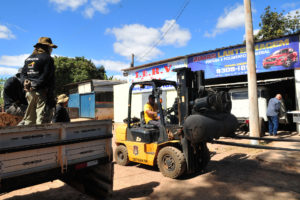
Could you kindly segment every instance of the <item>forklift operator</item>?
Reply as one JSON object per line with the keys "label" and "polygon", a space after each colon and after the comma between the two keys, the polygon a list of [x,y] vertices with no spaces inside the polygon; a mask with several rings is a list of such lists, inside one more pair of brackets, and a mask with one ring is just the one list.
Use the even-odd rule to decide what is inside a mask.
{"label": "forklift operator", "polygon": [[156,103],[155,104],[155,99],[154,95],[150,94],[148,98],[148,102],[144,105],[144,116],[146,124],[151,124],[157,126],[155,127],[159,127],[160,125],[160,120],[159,122],[160,116],[158,116],[158,111],[157,113],[158,107]]}

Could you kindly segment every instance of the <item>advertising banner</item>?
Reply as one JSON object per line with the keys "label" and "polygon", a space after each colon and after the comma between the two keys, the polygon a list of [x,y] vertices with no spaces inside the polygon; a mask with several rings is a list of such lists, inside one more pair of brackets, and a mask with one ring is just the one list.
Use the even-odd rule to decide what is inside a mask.
{"label": "advertising banner", "polygon": [[[205,54],[201,54],[194,56],[188,58],[188,66],[194,71],[205,70],[205,78],[207,79],[232,76],[243,75],[247,74],[247,60],[246,47],[242,45],[241,47],[229,48]],[[257,43],[255,45],[256,69],[257,73],[269,72],[274,71],[286,70],[300,67],[299,56],[299,36],[291,36],[288,37]]]}
{"label": "advertising banner", "polygon": [[[187,67],[187,59],[182,59],[176,61],[158,65],[157,66],[153,66],[146,68],[134,71],[130,71],[128,75],[128,82],[130,83],[135,82],[148,81],[153,79],[164,80],[177,81],[176,71],[174,73],[173,69],[185,67]],[[136,92],[148,92],[152,90],[152,88],[151,87],[147,87],[142,89],[137,86],[136,86],[133,91]],[[164,87],[163,89],[173,89],[173,86],[172,88],[168,87]]]}

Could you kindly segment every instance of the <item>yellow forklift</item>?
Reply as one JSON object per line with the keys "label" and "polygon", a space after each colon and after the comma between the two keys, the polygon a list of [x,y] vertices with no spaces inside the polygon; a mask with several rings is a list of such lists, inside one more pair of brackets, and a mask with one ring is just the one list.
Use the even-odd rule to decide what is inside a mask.
{"label": "yellow forklift", "polygon": [[[188,68],[177,69],[177,82],[165,80],[155,80],[140,82],[133,82],[129,90],[128,115],[125,126],[117,128],[115,138],[116,144],[115,157],[117,164],[126,166],[129,162],[139,163],[152,166],[157,165],[162,174],[167,177],[176,178],[186,172],[191,173],[198,171],[204,170],[210,159],[210,153],[207,147],[206,143],[221,136],[233,136],[237,125],[237,121],[235,117],[230,114],[231,106],[231,101],[228,94],[224,92],[206,91],[204,85],[204,76],[203,71],[193,72]],[[155,98],[160,116],[160,126],[156,127],[145,123],[143,113],[145,111],[141,110],[140,119],[132,118],[131,114],[132,100],[132,92],[135,87],[146,88],[152,88],[152,93]],[[177,92],[177,97],[172,107],[163,109],[160,100],[163,87],[173,87]]]}

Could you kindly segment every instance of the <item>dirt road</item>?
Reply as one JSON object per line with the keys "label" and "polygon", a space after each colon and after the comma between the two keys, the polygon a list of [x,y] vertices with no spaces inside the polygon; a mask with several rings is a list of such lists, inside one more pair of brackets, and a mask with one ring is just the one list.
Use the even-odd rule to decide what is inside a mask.
{"label": "dirt road", "polygon": [[[133,164],[126,167],[115,165],[114,192],[112,200],[143,199],[162,199],[173,200],[183,199],[228,200],[236,200],[251,199],[268,200],[272,199],[281,200],[300,200],[300,152],[283,152],[234,147],[210,144],[209,148],[213,156],[209,164],[205,173],[185,176],[178,180],[175,180],[163,177],[159,171],[155,168],[142,165]],[[52,199],[61,200],[92,200],[92,198],[78,192],[59,180],[42,184],[14,191],[0,196],[0,199],[13,200],[48,200]],[[293,148],[300,148],[300,143],[273,143],[266,144],[270,146],[279,146]],[[300,135],[294,134],[291,138],[300,139]],[[283,134],[282,137],[291,137]]]}

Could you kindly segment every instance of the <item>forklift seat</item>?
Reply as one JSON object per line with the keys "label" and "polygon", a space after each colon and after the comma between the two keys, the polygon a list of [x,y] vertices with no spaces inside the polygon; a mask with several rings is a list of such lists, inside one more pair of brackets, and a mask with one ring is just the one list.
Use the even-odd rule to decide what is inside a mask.
{"label": "forklift seat", "polygon": [[141,111],[140,113],[140,117],[141,127],[146,128],[158,128],[154,125],[150,124],[146,124],[144,117],[144,111]]}

